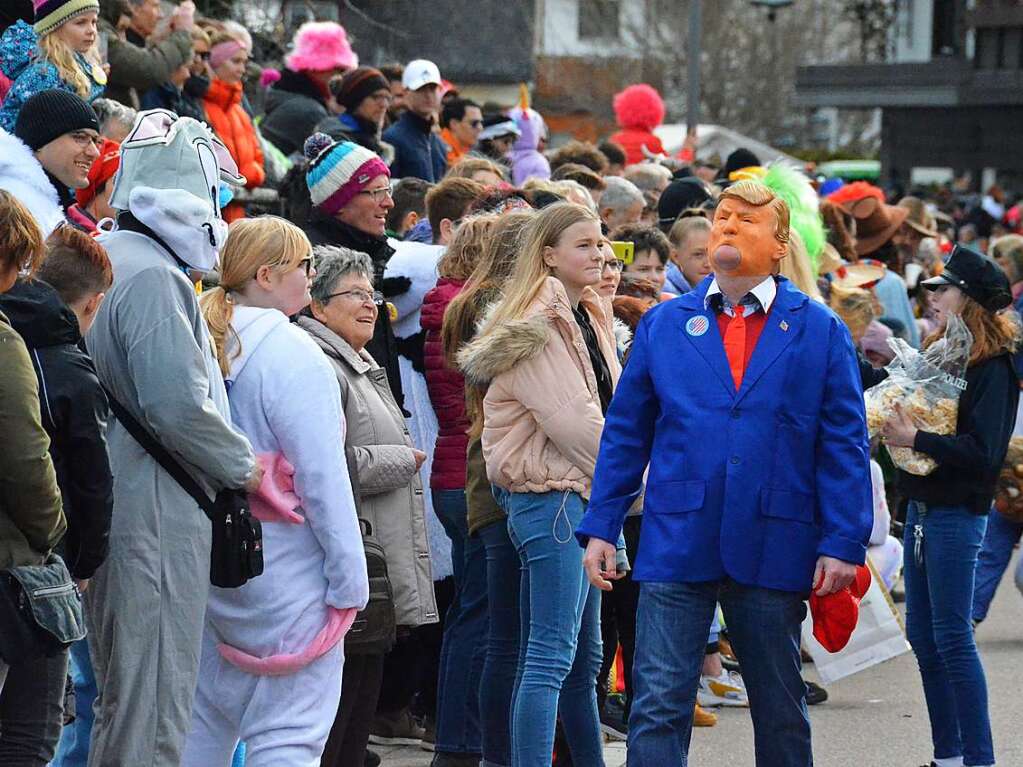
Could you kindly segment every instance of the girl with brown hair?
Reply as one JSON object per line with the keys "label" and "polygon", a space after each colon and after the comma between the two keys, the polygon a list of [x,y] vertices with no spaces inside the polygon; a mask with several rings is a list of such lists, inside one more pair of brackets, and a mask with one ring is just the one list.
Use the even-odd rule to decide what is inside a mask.
{"label": "girl with brown hair", "polygon": [[920,283],[935,294],[931,305],[942,328],[924,341],[925,349],[942,342],[949,317],[960,315],[974,339],[958,410],[955,434],[941,435],[919,430],[903,411],[897,411],[882,428],[882,439],[890,446],[909,447],[934,459],[939,466],[926,477],[898,471],[899,490],[909,501],[905,530],[906,629],[919,665],[931,723],[935,763],[985,767],[995,763],[988,709],[986,680],[975,643],[971,621],[977,557],[985,536],[996,480],[1003,463],[1016,416],[1020,385],[1010,356],[1021,340],[1018,316],[1003,311],[1011,303],[1010,283],[995,263],[966,248],[957,246],[949,257],[941,275]]}

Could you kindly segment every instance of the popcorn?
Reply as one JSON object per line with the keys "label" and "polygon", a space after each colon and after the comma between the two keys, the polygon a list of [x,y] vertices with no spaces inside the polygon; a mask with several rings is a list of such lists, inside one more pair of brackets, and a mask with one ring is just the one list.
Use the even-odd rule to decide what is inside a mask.
{"label": "popcorn", "polygon": [[1011,520],[1017,522],[1023,522],[1023,436],[1015,436],[1010,441],[1006,457],[996,484],[994,505],[996,510]]}

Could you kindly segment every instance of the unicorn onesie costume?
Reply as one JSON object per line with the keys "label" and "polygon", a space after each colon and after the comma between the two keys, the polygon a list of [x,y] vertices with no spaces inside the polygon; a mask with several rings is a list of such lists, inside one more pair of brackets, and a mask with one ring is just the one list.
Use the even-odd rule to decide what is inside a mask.
{"label": "unicorn onesie costume", "polygon": [[340,702],[344,634],[368,599],[368,581],[360,529],[344,452],[345,428],[339,389],[332,368],[316,344],[276,309],[235,306],[230,324],[241,343],[240,355],[232,359],[227,383],[233,422],[248,438],[265,469],[263,485],[252,499],[252,511],[263,522],[264,574],[238,589],[211,588],[207,608],[199,682],[182,767],[227,767],[239,739],[246,743],[246,766],[316,767]]}

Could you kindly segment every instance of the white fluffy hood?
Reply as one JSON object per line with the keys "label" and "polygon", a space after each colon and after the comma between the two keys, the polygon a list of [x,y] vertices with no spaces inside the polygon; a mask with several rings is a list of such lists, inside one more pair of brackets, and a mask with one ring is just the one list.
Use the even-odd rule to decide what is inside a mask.
{"label": "white fluffy hood", "polygon": [[60,206],[57,193],[42,167],[28,146],[15,136],[0,129],[0,188],[9,192],[27,207],[42,230],[44,237],[48,236],[64,218],[64,213]]}
{"label": "white fluffy hood", "polygon": [[[230,373],[227,380],[230,383],[238,379],[246,365],[263,342],[279,327],[288,325],[289,319],[279,310],[235,305],[230,325],[239,338],[232,343],[228,342],[226,350],[230,363]],[[240,340],[241,347],[240,352],[237,357],[232,356],[239,351],[237,345]]]}

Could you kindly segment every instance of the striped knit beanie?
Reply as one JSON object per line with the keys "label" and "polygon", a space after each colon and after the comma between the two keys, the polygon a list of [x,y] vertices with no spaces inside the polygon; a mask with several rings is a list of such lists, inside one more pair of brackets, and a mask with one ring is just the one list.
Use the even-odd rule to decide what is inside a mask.
{"label": "striped knit beanie", "polygon": [[38,36],[43,36],[55,30],[65,23],[77,16],[92,11],[98,12],[100,8],[98,0],[33,0],[34,12],[34,30]]}
{"label": "striped knit beanie", "polygon": [[306,140],[304,149],[306,157],[311,160],[306,173],[306,179],[313,205],[322,213],[332,216],[344,207],[374,179],[381,175],[390,176],[389,168],[375,153],[357,144],[348,141],[334,142],[326,134],[316,133]]}

